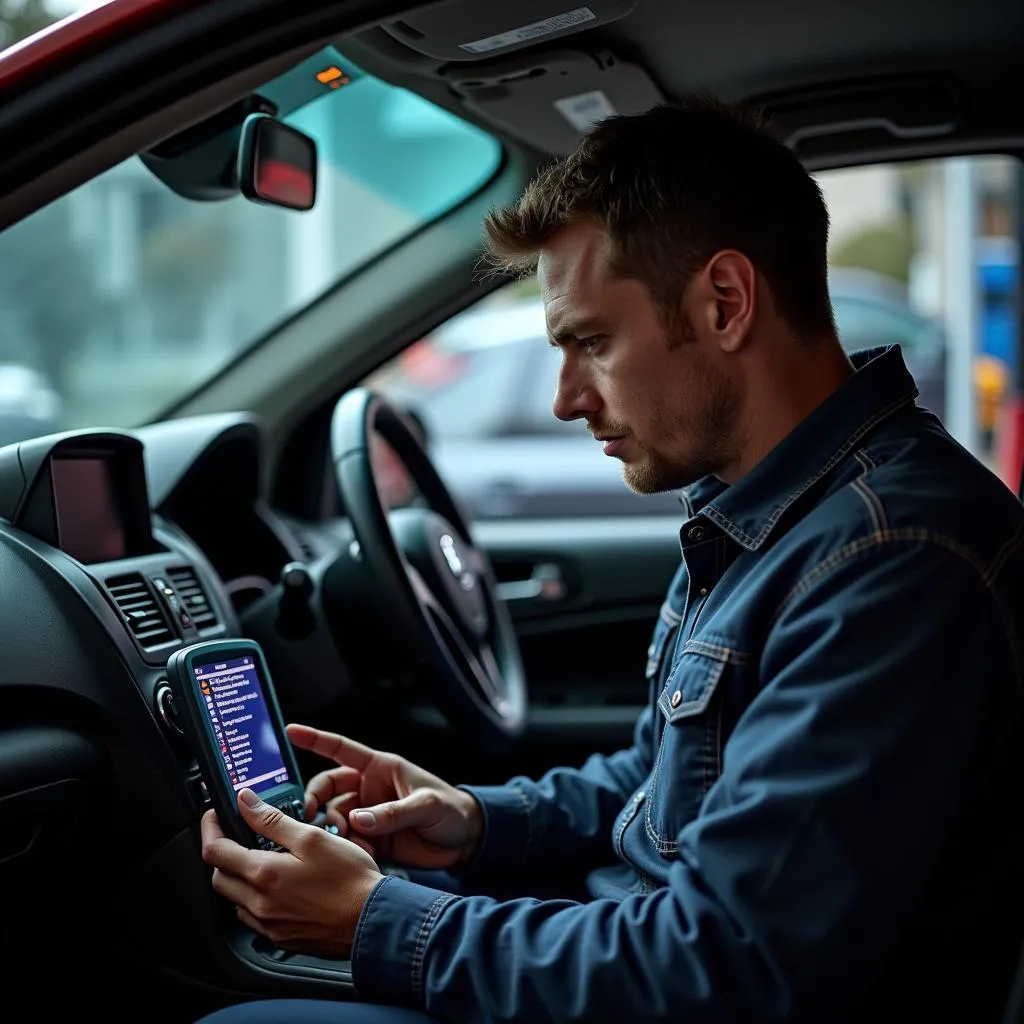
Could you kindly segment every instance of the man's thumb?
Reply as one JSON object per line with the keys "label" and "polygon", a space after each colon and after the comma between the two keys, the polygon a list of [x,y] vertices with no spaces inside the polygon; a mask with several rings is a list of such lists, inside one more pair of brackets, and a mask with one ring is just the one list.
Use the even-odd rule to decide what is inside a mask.
{"label": "man's thumb", "polygon": [[306,827],[283,813],[277,808],[263,801],[255,792],[246,788],[239,793],[238,802],[239,810],[243,818],[256,833],[278,844],[289,850]]}
{"label": "man's thumb", "polygon": [[401,799],[351,811],[349,815],[349,822],[358,832],[373,836],[389,835],[402,830],[429,824],[433,815],[431,794],[419,790]]}

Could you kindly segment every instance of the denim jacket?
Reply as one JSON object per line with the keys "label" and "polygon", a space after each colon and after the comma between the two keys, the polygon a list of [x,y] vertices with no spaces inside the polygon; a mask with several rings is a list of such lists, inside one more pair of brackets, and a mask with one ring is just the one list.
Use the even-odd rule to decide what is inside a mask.
{"label": "denim jacket", "polygon": [[651,699],[628,750],[530,780],[472,789],[484,810],[485,834],[474,872],[505,878],[576,870],[587,875],[590,901],[496,900],[449,895],[394,876],[383,879],[363,908],[353,954],[353,977],[360,996],[421,1008],[447,1021],[676,1021],[680,1022],[898,1020],[903,1024],[941,1008],[978,1023],[998,1018],[1024,931],[1024,732],[1021,689],[1024,658],[1024,507],[914,402],[917,391],[897,348],[860,354],[852,377],[735,485],[706,478],[690,489],[680,538],[682,561],[657,622],[646,663]]}

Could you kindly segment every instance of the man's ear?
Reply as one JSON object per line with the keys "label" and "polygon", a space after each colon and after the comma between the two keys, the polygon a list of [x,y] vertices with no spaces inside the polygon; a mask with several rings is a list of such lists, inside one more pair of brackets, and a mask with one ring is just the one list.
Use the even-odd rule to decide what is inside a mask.
{"label": "man's ear", "polygon": [[722,250],[714,255],[701,273],[706,321],[705,327],[724,352],[735,352],[741,348],[749,335],[756,312],[758,275],[751,261],[743,254],[734,250]]}

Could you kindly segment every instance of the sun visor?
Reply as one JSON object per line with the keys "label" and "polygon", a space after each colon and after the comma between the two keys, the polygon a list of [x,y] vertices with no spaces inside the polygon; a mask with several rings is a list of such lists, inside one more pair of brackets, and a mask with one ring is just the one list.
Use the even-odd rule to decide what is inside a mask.
{"label": "sun visor", "polygon": [[508,4],[475,0],[455,0],[423,10],[411,12],[402,19],[382,25],[384,31],[411,49],[443,62],[478,60],[506,54],[538,43],[545,44],[563,36],[596,28],[617,20],[630,13],[637,6],[637,0],[588,0],[585,4],[567,0],[521,0]]}
{"label": "sun visor", "polygon": [[590,54],[569,50],[558,50],[545,53],[532,53],[471,67],[450,67],[441,76],[470,110],[538,149],[555,156],[570,153],[587,127],[613,113],[641,113],[664,100],[655,83],[640,66],[622,61],[606,51]]}

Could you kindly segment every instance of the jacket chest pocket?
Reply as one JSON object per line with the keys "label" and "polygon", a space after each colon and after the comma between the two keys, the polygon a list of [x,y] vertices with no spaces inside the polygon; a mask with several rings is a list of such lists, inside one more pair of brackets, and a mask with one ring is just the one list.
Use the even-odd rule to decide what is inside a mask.
{"label": "jacket chest pocket", "polygon": [[676,659],[656,702],[662,719],[662,733],[647,794],[644,825],[647,837],[662,855],[674,855],[678,847],[677,837],[682,828],[695,817],[706,794],[721,774],[723,710],[723,680],[730,668],[727,649],[722,649],[720,658],[703,651],[685,649]]}

